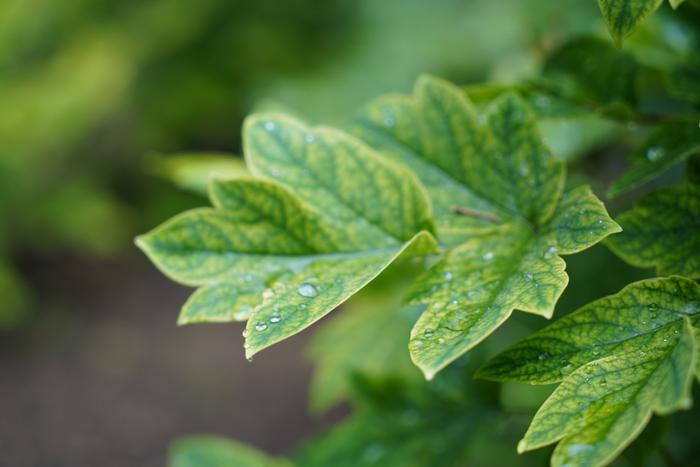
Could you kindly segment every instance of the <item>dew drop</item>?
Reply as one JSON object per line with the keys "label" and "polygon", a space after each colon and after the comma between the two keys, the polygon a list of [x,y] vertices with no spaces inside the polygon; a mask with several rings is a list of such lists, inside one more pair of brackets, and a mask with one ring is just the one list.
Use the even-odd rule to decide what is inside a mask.
{"label": "dew drop", "polygon": [[280,316],[278,315],[274,315],[270,317],[269,322],[275,324],[275,323],[279,323],[281,320]]}
{"label": "dew drop", "polygon": [[532,281],[534,277],[533,274],[529,273],[526,273],[525,276],[526,280],[531,281]]}
{"label": "dew drop", "polygon": [[310,143],[315,141],[315,137],[313,134],[309,133],[308,133],[304,136],[304,140],[309,143]]}
{"label": "dew drop", "polygon": [[545,353],[538,355],[538,359],[539,361],[543,361],[547,359],[548,355]]}
{"label": "dew drop", "polygon": [[655,147],[650,147],[647,151],[646,156],[649,161],[655,161],[662,157],[663,157],[664,153],[665,152],[663,148],[659,146],[653,146]]}
{"label": "dew drop", "polygon": [[249,318],[253,309],[250,307],[244,307],[239,310],[235,311],[233,315],[234,319],[238,321],[243,321]]}
{"label": "dew drop", "polygon": [[266,324],[262,322],[258,322],[257,324],[256,322],[255,329],[257,331],[263,331],[267,329],[267,324]]}
{"label": "dew drop", "polygon": [[423,334],[425,338],[429,338],[428,339],[432,337],[434,333],[432,329],[426,329]]}
{"label": "dew drop", "polygon": [[552,246],[550,246],[544,254],[544,258],[548,258],[546,259],[553,257],[557,252],[558,251],[556,247]]}
{"label": "dew drop", "polygon": [[573,365],[569,363],[568,363],[560,368],[561,375],[566,375],[570,374],[573,370]]}
{"label": "dew drop", "polygon": [[273,122],[267,121],[264,125],[265,130],[269,132],[274,131],[276,127],[275,123]]}
{"label": "dew drop", "polygon": [[247,329],[245,329],[242,331],[242,335],[245,339],[247,337],[248,333]]}
{"label": "dew drop", "polygon": [[460,302],[456,299],[454,299],[449,302],[453,305],[456,305]]}
{"label": "dew drop", "polygon": [[414,339],[413,341],[413,345],[417,348],[421,348],[424,347],[424,341],[420,339]]}
{"label": "dew drop", "polygon": [[449,281],[450,279],[451,281],[453,277],[453,273],[449,271],[448,271],[444,273],[444,279]]}
{"label": "dew drop", "polygon": [[493,252],[489,251],[483,255],[483,259],[488,261],[489,260],[493,259],[494,255]]}
{"label": "dew drop", "polygon": [[265,290],[264,288],[262,295],[264,299],[272,298],[275,294],[274,290],[273,290],[270,288],[266,288]]}
{"label": "dew drop", "polygon": [[309,298],[314,297],[316,296],[318,292],[316,287],[313,285],[308,283],[304,283],[298,287],[297,291],[301,296]]}

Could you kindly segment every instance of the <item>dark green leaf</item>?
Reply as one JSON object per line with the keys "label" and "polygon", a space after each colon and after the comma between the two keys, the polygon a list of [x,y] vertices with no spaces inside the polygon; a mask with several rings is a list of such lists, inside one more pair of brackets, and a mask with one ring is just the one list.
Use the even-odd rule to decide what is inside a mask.
{"label": "dark green leaf", "polygon": [[678,274],[696,278],[700,278],[700,185],[687,182],[679,187],[664,189],[646,196],[636,203],[632,209],[622,214],[616,219],[623,229],[623,233],[608,240],[608,246],[625,261],[638,267],[655,267],[659,274]]}
{"label": "dark green leaf", "polygon": [[631,167],[617,180],[611,186],[608,193],[611,197],[630,190],[658,176],[680,162],[695,154],[700,153],[700,129],[696,123],[678,124],[660,126],[631,156]]}

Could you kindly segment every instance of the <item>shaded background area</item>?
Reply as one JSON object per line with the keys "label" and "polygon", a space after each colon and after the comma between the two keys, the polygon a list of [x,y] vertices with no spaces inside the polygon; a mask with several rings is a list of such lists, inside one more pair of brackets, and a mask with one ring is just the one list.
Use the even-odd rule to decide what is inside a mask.
{"label": "shaded background area", "polygon": [[[175,326],[177,314],[189,291],[165,279],[132,247],[132,238],[186,208],[207,204],[204,198],[179,190],[150,171],[149,156],[180,151],[240,152],[240,125],[245,115],[258,109],[284,109],[314,122],[341,123],[365,100],[387,91],[407,92],[419,74],[427,71],[460,83],[515,80],[531,73],[546,53],[571,34],[603,30],[595,2],[568,1],[412,0],[305,0],[252,2],[221,0],[94,1],[4,0],[0,8],[0,210],[0,466],[163,465],[168,443],[177,436],[198,432],[218,433],[249,442],[271,453],[287,453],[300,440],[342,415],[342,410],[324,418],[308,416],[307,395],[311,366],[302,355],[309,331],[276,346],[249,363],[243,359],[241,325]],[[601,247],[572,266],[572,274],[593,278],[605,266],[623,272],[580,296],[566,295],[561,307],[570,310],[596,296],[616,291],[634,275]],[[620,166],[600,164],[604,173],[618,171]]]}

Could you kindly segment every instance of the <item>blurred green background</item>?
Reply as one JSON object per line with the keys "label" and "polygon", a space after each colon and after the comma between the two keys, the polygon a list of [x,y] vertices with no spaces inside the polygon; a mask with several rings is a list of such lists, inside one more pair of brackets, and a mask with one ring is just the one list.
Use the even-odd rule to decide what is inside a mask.
{"label": "blurred green background", "polygon": [[[300,355],[307,334],[283,343],[250,365],[243,360],[239,325],[174,328],[178,310],[188,292],[162,278],[132,247],[133,237],[188,207],[207,204],[205,198],[173,185],[168,153],[240,153],[240,127],[244,116],[258,109],[276,109],[294,113],[314,123],[342,124],[360,104],[384,92],[408,92],[419,73],[429,72],[462,84],[485,81],[512,82],[532,75],[549,52],[568,38],[582,33],[605,34],[596,2],[576,0],[421,0],[256,0],[151,0],[3,0],[0,6],[0,303],[0,449],[6,465],[162,465],[168,442],[175,436],[199,431],[220,433],[248,441],[277,454],[288,451],[291,445],[342,414],[319,419],[306,415],[309,365]],[[599,246],[572,262],[572,276],[594,277],[602,265],[618,273],[588,289],[564,296],[565,310],[617,289],[642,273],[626,267]],[[603,163],[597,172],[620,171],[614,163]],[[591,175],[590,167],[582,167],[578,177]],[[508,332],[518,336],[518,322]]]}

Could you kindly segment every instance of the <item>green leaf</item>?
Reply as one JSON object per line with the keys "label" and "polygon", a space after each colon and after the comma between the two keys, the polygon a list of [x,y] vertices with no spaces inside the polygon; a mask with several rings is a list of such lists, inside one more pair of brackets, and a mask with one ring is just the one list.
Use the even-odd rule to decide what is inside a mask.
{"label": "green leaf", "polygon": [[168,467],[291,467],[291,463],[282,459],[273,458],[245,444],[220,437],[212,436],[193,436],[178,440],[170,447]]}
{"label": "green leaf", "polygon": [[147,165],[150,171],[168,180],[181,189],[203,195],[207,195],[209,182],[215,178],[224,179],[238,178],[250,175],[242,159],[229,154],[209,153],[179,153],[168,156],[159,155],[150,157],[147,161]]}
{"label": "green leaf", "polygon": [[611,250],[627,262],[638,267],[655,267],[660,275],[677,274],[700,279],[700,185],[687,182],[679,187],[661,190],[646,196],[636,203],[632,209],[622,214],[616,219],[623,229],[623,233],[608,240],[607,244]]}
{"label": "green leaf", "polygon": [[427,307],[412,331],[410,347],[412,358],[428,378],[477,344],[505,321],[515,308],[549,317],[568,280],[561,254],[571,254],[587,248],[620,228],[609,217],[602,204],[585,186],[563,194],[564,166],[552,156],[539,135],[534,117],[521,99],[513,94],[505,94],[488,107],[481,123],[471,102],[458,88],[436,78],[424,77],[419,80],[413,97],[388,96],[370,105],[357,121],[356,132],[388,156],[412,168],[427,188],[432,198],[439,240],[453,246],[434,267],[420,277],[407,297],[407,303]]}
{"label": "green leaf", "polygon": [[[633,32],[635,28],[660,6],[664,0],[598,0],[600,8],[610,33],[618,46],[622,45],[623,39]],[[670,0],[674,8],[680,4],[682,0]]]}
{"label": "green leaf", "polygon": [[619,293],[593,302],[525,339],[494,358],[477,373],[479,377],[501,381],[521,381],[533,384],[545,384],[563,381],[539,410],[518,449],[522,452],[560,441],[552,457],[552,465],[605,465],[621,452],[644,427],[653,413],[666,414],[690,406],[690,385],[696,364],[695,336],[689,321],[700,319],[700,285],[680,276],[640,281],[627,286]]}
{"label": "green leaf", "polygon": [[593,107],[599,112],[613,115],[628,115],[635,106],[637,99],[637,82],[641,67],[633,56],[617,49],[606,41],[596,37],[584,36],[567,42],[547,58],[542,71],[542,84],[564,97],[587,107]]}
{"label": "green leaf", "polygon": [[314,334],[307,352],[315,364],[310,390],[311,408],[315,411],[325,411],[350,396],[351,378],[357,374],[373,377],[399,376],[404,379],[421,378],[420,374],[410,360],[406,345],[413,325],[418,317],[416,308],[401,308],[400,298],[421,267],[408,261],[391,266],[381,277],[353,297],[343,306],[341,311],[323,324]]}
{"label": "green leaf", "polygon": [[680,162],[695,154],[700,154],[700,128],[694,123],[686,124],[672,124],[661,126],[652,133],[649,137],[631,156],[631,166],[624,174],[611,185],[607,195],[612,197],[635,188],[644,183],[658,176]]}
{"label": "green leaf", "polygon": [[270,114],[249,117],[244,124],[244,151],[247,164],[255,175],[275,180],[289,187],[303,201],[314,207],[325,216],[342,223],[346,232],[363,237],[364,242],[376,243],[383,246],[409,240],[420,230],[432,230],[430,206],[427,196],[415,177],[402,167],[380,158],[361,142],[340,131],[326,127],[308,128],[296,120],[286,116]]}
{"label": "green leaf", "polygon": [[424,229],[431,229],[429,202],[415,177],[403,167],[382,160],[360,142],[338,131],[325,128],[309,129],[287,117],[270,116],[249,118],[244,131],[246,158],[254,173],[278,179],[295,191],[271,181],[251,180],[215,181],[209,186],[214,209],[197,209],[180,215],[139,239],[137,243],[166,275],[183,284],[203,287],[190,298],[180,318],[180,323],[249,319],[246,330],[246,354],[249,359],[258,351],[302,330],[332,310],[366,285],[403,253],[424,254],[436,251],[435,240]]}

